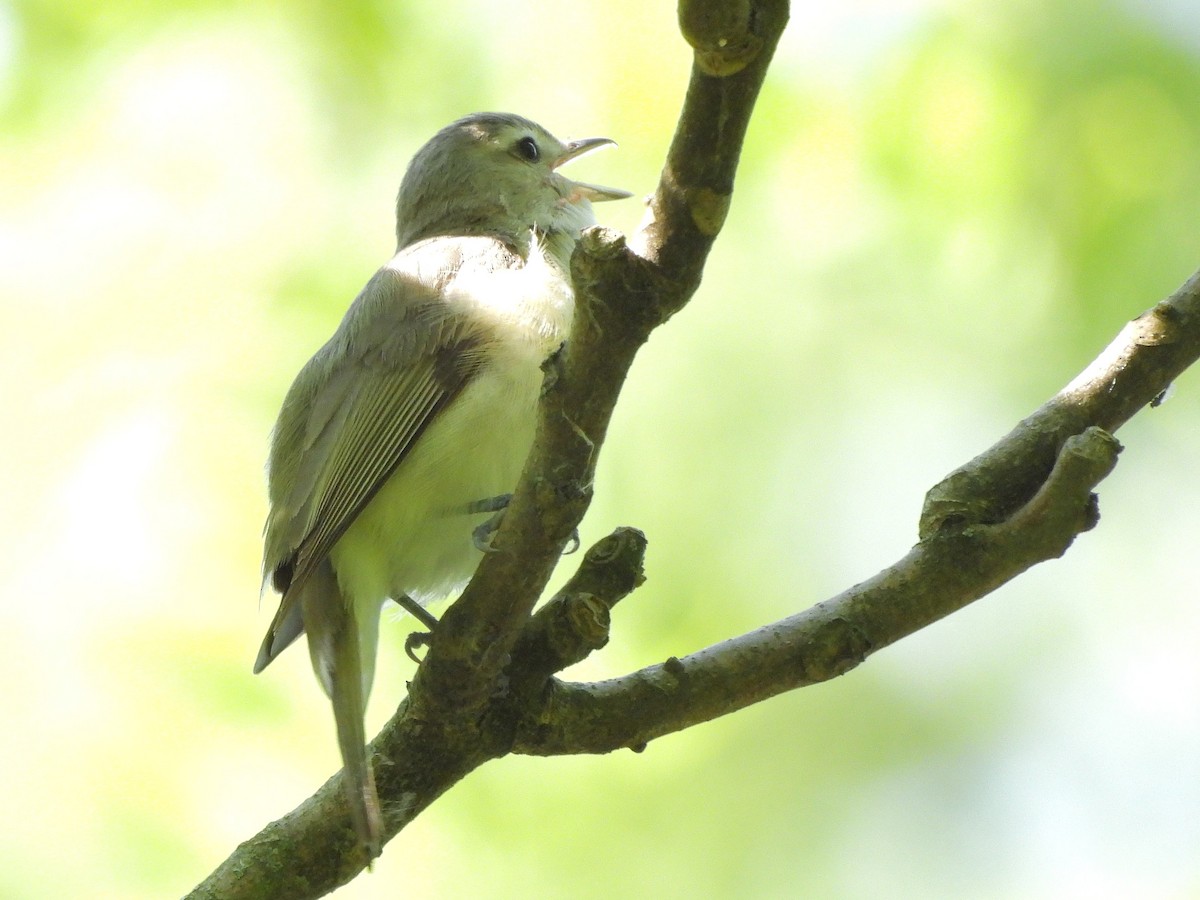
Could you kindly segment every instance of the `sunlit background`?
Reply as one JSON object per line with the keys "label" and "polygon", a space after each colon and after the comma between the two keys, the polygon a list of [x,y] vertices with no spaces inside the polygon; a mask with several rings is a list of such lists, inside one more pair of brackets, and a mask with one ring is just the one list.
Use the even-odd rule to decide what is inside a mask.
{"label": "sunlit background", "polygon": [[[690,67],[670,2],[180,2],[0,0],[0,467],[0,591],[5,619],[0,634],[0,896],[158,898],[183,894],[256,829],[299,803],[338,767],[330,713],[299,648],[255,678],[249,668],[272,610],[257,604],[266,438],[284,390],[368,276],[392,253],[392,199],[407,159],[439,126],[474,109],[512,109],[567,137],[610,135],[622,146],[579,163],[578,178],[652,191]],[[612,644],[573,675],[617,675],[782,617],[870,576],[911,546],[923,492],[1070,380],[1125,323],[1200,268],[1200,10],[1192,0],[864,0],[797,4],[749,136],[732,211],[695,302],[653,338],[636,364],[605,449],[584,544],[625,523],[649,534],[648,583],[618,609]],[[1103,521],[1067,554],[841,677],[653,744],[641,755],[493,762],[448,793],[338,897],[797,897],[1200,897],[1200,563],[1200,378],[1188,374],[1171,400],[1121,431],[1127,452],[1101,490]],[[386,627],[370,725],[377,729],[404,693],[406,621]],[[601,208],[605,223],[631,231],[642,212],[634,200]]]}

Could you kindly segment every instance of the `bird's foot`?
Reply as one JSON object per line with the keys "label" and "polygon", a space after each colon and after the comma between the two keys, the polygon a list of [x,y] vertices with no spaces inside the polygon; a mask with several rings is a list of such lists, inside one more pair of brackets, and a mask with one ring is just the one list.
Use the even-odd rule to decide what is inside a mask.
{"label": "bird's foot", "polygon": [[472,539],[474,547],[484,553],[491,553],[498,552],[492,543],[503,519],[503,514],[511,499],[512,494],[504,494],[498,496],[473,502],[468,507],[468,513],[475,513],[491,512],[493,515],[475,528],[472,533]]}
{"label": "bird's foot", "polygon": [[[511,493],[498,496],[473,502],[468,507],[468,512],[472,513],[493,512],[492,516],[474,529],[472,533],[473,545],[484,554],[497,552],[493,542],[496,533],[499,529],[505,511],[511,499]],[[578,529],[573,529],[563,555],[570,555],[581,547]]]}
{"label": "bird's foot", "polygon": [[422,660],[416,654],[416,649],[430,645],[433,633],[438,624],[438,620],[418,603],[410,597],[403,594],[395,598],[395,602],[427,628],[427,632],[414,632],[409,634],[405,642],[405,651],[409,658],[419,665]]}

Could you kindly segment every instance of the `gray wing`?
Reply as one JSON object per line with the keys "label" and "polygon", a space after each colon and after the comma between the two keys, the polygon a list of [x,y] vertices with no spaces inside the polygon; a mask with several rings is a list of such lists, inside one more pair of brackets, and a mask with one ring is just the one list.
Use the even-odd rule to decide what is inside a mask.
{"label": "gray wing", "polygon": [[[332,339],[306,365],[289,391],[273,435],[269,466],[270,512],[265,531],[264,575],[282,595],[280,606],[264,640],[254,671],[258,672],[303,632],[298,588],[314,573],[325,557],[398,466],[431,421],[460,392],[479,368],[483,339],[467,329],[469,324],[450,316],[442,294],[462,264],[462,241],[444,239],[428,242],[413,265],[380,270],[359,296]],[[514,257],[501,243],[487,240],[492,267],[514,264]]]}

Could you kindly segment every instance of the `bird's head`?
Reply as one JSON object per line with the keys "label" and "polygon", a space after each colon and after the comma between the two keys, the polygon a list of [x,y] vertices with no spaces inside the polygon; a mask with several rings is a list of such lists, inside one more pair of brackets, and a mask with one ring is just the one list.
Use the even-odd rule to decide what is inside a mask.
{"label": "bird's head", "polygon": [[420,149],[408,167],[397,198],[397,239],[400,247],[437,235],[493,235],[524,245],[531,231],[549,239],[565,238],[572,246],[582,229],[595,223],[590,203],[632,196],[629,192],[571,180],[558,171],[561,166],[599,147],[615,142],[603,137],[563,142],[534,122],[512,114],[478,113],[457,121],[442,129]]}

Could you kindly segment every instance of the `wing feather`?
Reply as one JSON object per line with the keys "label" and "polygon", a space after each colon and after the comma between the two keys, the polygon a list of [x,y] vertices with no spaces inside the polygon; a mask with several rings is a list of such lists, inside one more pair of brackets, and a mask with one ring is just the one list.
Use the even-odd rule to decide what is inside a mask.
{"label": "wing feather", "polygon": [[439,384],[435,378],[433,360],[426,359],[408,372],[372,374],[368,389],[358,395],[344,432],[349,437],[340,442],[330,466],[332,477],[317,507],[314,526],[298,548],[296,575],[305,575],[326,555],[403,459],[438,410],[457,394],[465,381],[452,385]]}

